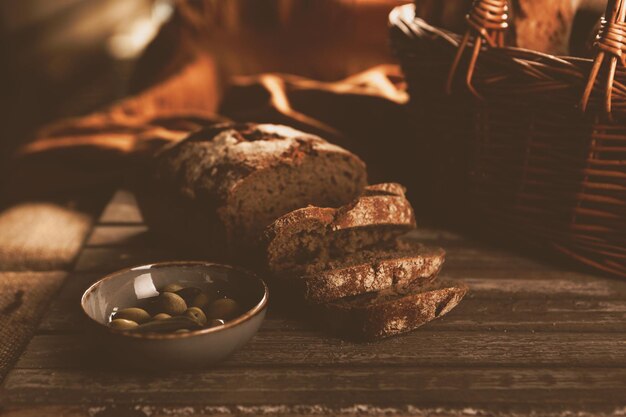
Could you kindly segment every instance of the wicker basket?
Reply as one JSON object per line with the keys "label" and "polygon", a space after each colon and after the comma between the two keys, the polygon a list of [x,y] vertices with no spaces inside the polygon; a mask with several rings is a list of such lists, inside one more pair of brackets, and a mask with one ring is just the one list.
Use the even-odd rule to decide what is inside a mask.
{"label": "wicker basket", "polygon": [[401,62],[408,84],[414,121],[419,132],[421,176],[425,178],[424,189],[430,188],[429,199],[439,201],[439,209],[451,208],[450,214],[489,231],[558,251],[599,270],[626,278],[626,73],[622,51],[626,49],[625,1],[610,1],[596,44],[598,52],[595,60],[552,56],[528,50],[503,46],[507,15],[506,0],[476,0],[468,16],[468,32],[462,36],[434,27],[414,16],[414,5],[405,5],[394,9],[390,16],[392,44]]}

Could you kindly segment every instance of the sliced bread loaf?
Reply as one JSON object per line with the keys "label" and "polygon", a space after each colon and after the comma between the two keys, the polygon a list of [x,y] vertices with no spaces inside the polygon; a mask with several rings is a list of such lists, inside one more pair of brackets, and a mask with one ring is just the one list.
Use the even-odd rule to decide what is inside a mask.
{"label": "sliced bread loaf", "polygon": [[417,281],[427,281],[433,279],[441,268],[445,259],[445,251],[440,248],[429,248],[415,242],[401,242],[382,248],[364,250],[336,259],[306,265],[276,278],[280,286],[286,289],[290,289],[291,294],[296,294],[310,303],[322,303],[354,295],[377,291],[386,288],[399,285],[405,286]]}
{"label": "sliced bread loaf", "polygon": [[329,329],[342,335],[364,340],[375,340],[403,333],[414,329],[451,311],[461,300],[469,289],[463,283],[435,280],[427,281],[417,281],[407,286],[398,286],[373,293],[359,295],[318,306],[315,310],[316,317],[320,317]]}
{"label": "sliced bread loaf", "polygon": [[268,266],[272,272],[277,273],[294,270],[305,264],[325,262],[333,258],[376,246],[379,247],[393,241],[398,236],[416,227],[412,206],[406,198],[404,187],[394,183],[385,183],[366,187],[362,195],[346,205],[337,209],[310,206],[289,212],[272,223],[266,230]]}
{"label": "sliced bread loaf", "polygon": [[180,240],[191,246],[202,248],[205,255],[219,254],[225,249],[230,255],[231,260],[238,261],[255,251],[264,228],[277,218],[291,211],[311,204],[326,207],[337,207],[349,202],[361,193],[366,184],[365,165],[357,156],[316,136],[304,133],[285,126],[265,124],[220,124],[198,131],[179,143],[161,152],[157,158],[150,187],[145,187],[140,194],[141,209],[150,227]]}

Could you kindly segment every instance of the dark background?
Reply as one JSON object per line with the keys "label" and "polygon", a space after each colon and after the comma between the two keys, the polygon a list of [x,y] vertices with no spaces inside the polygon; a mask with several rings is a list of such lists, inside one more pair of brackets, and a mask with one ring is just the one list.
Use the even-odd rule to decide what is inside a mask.
{"label": "dark background", "polygon": [[[38,127],[59,118],[86,114],[126,95],[129,90],[147,86],[168,63],[175,47],[157,52],[164,56],[146,62],[139,77],[133,75],[137,60],[158,29],[172,14],[174,0],[0,0],[0,79],[1,84],[0,163],[3,167],[20,142],[32,138]],[[388,49],[386,21],[389,10],[403,1],[391,0],[300,0],[291,3],[272,0],[205,1],[211,34],[207,34],[203,49],[212,51],[224,80],[233,75],[275,71],[286,72],[329,80],[338,79],[379,63],[393,61]]]}
{"label": "dark background", "polygon": [[113,36],[129,31],[138,19],[149,19],[153,12],[153,2],[146,0],[121,1],[117,0],[18,0],[1,0],[0,5],[0,46],[2,123],[0,123],[0,155],[4,163],[19,142],[31,137],[39,126],[57,118],[84,114],[123,96],[136,56],[123,59],[114,55],[111,45]]}

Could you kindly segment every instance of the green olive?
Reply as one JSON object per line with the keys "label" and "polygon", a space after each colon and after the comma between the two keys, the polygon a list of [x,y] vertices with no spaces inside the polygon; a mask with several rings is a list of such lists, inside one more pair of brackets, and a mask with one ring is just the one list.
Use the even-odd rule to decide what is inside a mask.
{"label": "green olive", "polygon": [[194,307],[197,307],[203,309],[207,308],[212,301],[215,300],[216,296],[214,294],[210,295],[207,293],[203,292],[195,296],[190,305]]}
{"label": "green olive", "polygon": [[220,326],[225,324],[225,321],[221,319],[212,319],[210,323],[209,322],[209,327],[213,327]]}
{"label": "green olive", "polygon": [[152,317],[152,320],[157,321],[171,318],[172,316],[166,313],[159,313]]}
{"label": "green olive", "polygon": [[133,307],[129,308],[122,309],[116,312],[113,319],[123,319],[133,321],[139,324],[146,322],[150,320],[150,316],[147,311],[140,308]]}
{"label": "green olive", "polygon": [[203,310],[197,307],[191,307],[184,312],[184,316],[188,317],[198,322],[202,326],[206,325],[207,321],[206,315],[204,314]]}
{"label": "green olive", "polygon": [[228,298],[223,298],[225,299],[220,299],[213,302],[208,310],[208,316],[212,318],[216,318],[229,319],[235,317],[239,312],[239,304],[235,300]]}
{"label": "green olive", "polygon": [[122,330],[126,330],[136,328],[138,325],[138,323],[134,321],[125,319],[113,319],[109,324],[110,327],[114,329]]}
{"label": "green olive", "polygon": [[165,285],[161,290],[161,292],[169,292],[173,293],[183,289],[184,288],[182,285],[174,283],[172,283]]}
{"label": "green olive", "polygon": [[173,316],[183,314],[187,308],[187,306],[183,298],[176,294],[169,292],[164,292],[159,296],[158,303],[159,311],[163,313],[169,314]]}
{"label": "green olive", "polygon": [[185,316],[177,316],[175,317],[167,318],[160,320],[154,320],[139,326],[132,330],[139,333],[151,333],[155,332],[160,333],[169,333],[181,329],[200,329],[203,327],[195,320]]}

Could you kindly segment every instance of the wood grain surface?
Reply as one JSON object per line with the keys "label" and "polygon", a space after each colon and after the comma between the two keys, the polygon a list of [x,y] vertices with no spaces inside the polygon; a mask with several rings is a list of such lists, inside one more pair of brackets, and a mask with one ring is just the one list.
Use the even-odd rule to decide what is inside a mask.
{"label": "wood grain surface", "polygon": [[520,415],[589,416],[626,414],[626,282],[591,275],[495,248],[447,231],[429,229],[416,232],[414,238],[445,247],[449,255],[442,276],[467,282],[471,290],[465,300],[448,315],[407,335],[373,343],[355,344],[324,334],[311,323],[271,309],[257,337],[227,360],[213,368],[166,373],[149,374],[128,370],[107,358],[89,339],[78,304],[81,292],[102,275],[130,265],[179,257],[179,253],[161,246],[143,225],[131,194],[117,193],[87,240],[72,272],[48,309],[35,336],[5,380],[0,391],[0,414],[11,416],[65,415],[70,416],[268,415],[358,415],[431,416],[474,415],[487,416]]}

